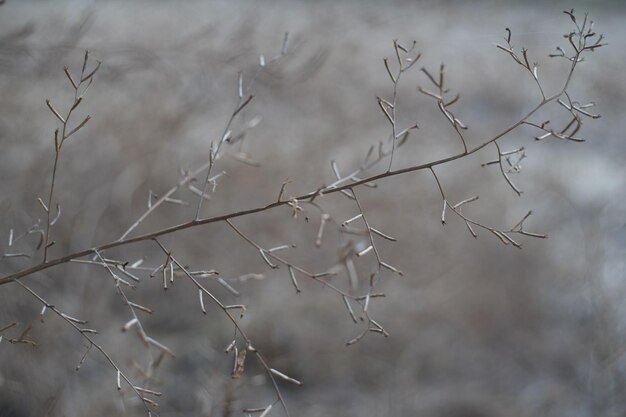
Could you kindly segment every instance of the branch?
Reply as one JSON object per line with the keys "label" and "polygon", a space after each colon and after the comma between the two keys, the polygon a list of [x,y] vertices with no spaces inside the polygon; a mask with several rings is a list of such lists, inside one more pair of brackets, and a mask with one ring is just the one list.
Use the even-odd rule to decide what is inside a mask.
{"label": "branch", "polygon": [[[118,240],[102,244],[92,248],[75,252],[5,276],[0,279],[0,286],[24,277],[70,261],[70,260],[94,254],[98,251],[103,251],[113,248],[146,241],[162,236],[171,234],[180,231],[200,226],[263,212],[278,207],[291,204],[293,199],[285,199],[248,209],[202,219],[190,221],[135,237]],[[560,98],[565,92],[563,91],[543,100],[539,103],[523,117],[490,139],[468,151],[427,163],[376,174],[349,184],[332,188],[325,187],[320,191],[316,190],[299,196],[295,200],[307,200],[321,194],[325,195],[340,192],[382,179],[389,178],[427,169],[460,159],[464,157],[475,153],[512,131],[526,121],[545,105]],[[576,65],[575,61],[572,66]]]}

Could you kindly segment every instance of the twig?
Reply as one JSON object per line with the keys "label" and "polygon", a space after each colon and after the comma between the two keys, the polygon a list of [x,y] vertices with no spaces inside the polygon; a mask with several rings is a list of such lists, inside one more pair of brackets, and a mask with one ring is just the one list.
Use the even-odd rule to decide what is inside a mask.
{"label": "twig", "polygon": [[[53,219],[51,213],[58,169],[62,147],[65,141],[85,126],[90,119],[89,115],[74,128],[68,132],[70,118],[81,102],[86,91],[91,84],[94,76],[100,67],[99,61],[94,69],[88,74],[85,73],[89,58],[89,52],[85,51],[84,59],[80,77],[80,81],[76,83],[67,67],[63,69],[74,91],[74,96],[72,104],[66,113],[64,118],[48,99],[46,104],[50,110],[61,123],[61,130],[57,129],[54,133],[54,159],[51,177],[51,181],[47,199],[47,204],[44,206],[40,199],[46,213],[46,222],[43,246],[44,250],[42,264],[46,263],[48,259],[49,248],[53,243],[51,240],[51,228],[58,219],[60,215],[60,209],[57,204],[57,217]],[[83,86],[87,83],[86,87]]]}

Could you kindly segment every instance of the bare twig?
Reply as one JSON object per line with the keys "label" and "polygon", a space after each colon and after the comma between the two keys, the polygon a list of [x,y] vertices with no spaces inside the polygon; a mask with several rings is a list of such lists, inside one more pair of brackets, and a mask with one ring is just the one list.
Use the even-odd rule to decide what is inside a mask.
{"label": "bare twig", "polygon": [[[361,167],[342,177],[336,161],[331,164],[336,180],[332,183],[296,197],[284,195],[288,180],[283,183],[277,198],[264,205],[201,219],[203,201],[209,199],[208,188],[223,172],[212,177],[214,167],[224,143],[234,141],[231,128],[235,119],[253,99],[252,88],[260,71],[286,53],[285,44],[277,56],[268,60],[261,56],[258,69],[244,89],[243,74],[238,75],[237,92],[238,100],[216,145],[211,144],[207,162],[193,172],[184,172],[179,183],[153,202],[150,191],[148,208],[118,240],[50,259],[48,249],[55,243],[51,238],[51,229],[60,217],[60,205],[54,203],[54,193],[62,146],[66,140],[84,127],[90,120],[89,115],[73,128],[69,127],[70,118],[90,86],[100,63],[87,72],[88,53],[86,53],[80,77],[74,77],[68,68],[63,69],[74,91],[74,101],[64,114],[47,99],[46,105],[62,126],[55,131],[55,155],[47,199],[38,199],[47,217],[45,231],[37,224],[33,232],[40,233],[44,253],[43,262],[0,277],[0,286],[14,282],[43,304],[42,315],[50,309],[79,332],[90,343],[77,368],[83,365],[90,348],[95,347],[107,360],[116,371],[118,390],[125,381],[140,399],[148,414],[155,403],[143,394],[159,396],[159,392],[133,385],[111,358],[93,339],[94,329],[81,328],[85,321],[62,312],[48,303],[20,279],[68,262],[85,263],[105,268],[115,284],[115,291],[132,313],[121,330],[136,329],[144,344],[160,349],[161,355],[173,353],[168,347],[146,334],[137,312],[152,313],[151,309],[130,301],[123,286],[133,287],[141,279],[131,271],[151,271],[150,277],[162,272],[164,289],[178,277],[186,277],[197,289],[201,313],[207,314],[206,298],[218,307],[234,326],[235,336],[226,353],[234,352],[233,377],[240,377],[245,371],[246,355],[253,353],[271,381],[277,396],[275,403],[255,410],[265,417],[278,401],[290,416],[276,379],[300,385],[299,381],[269,366],[266,360],[252,344],[233,310],[244,313],[247,307],[242,304],[225,305],[200,281],[203,276],[216,275],[215,271],[190,271],[158,239],[163,236],[214,223],[224,222],[240,237],[257,251],[266,265],[273,269],[286,266],[296,293],[300,292],[296,272],[330,289],[340,296],[353,322],[358,323],[360,319],[365,327],[348,345],[354,344],[370,332],[386,336],[390,334],[371,316],[369,310],[372,299],[385,296],[373,291],[383,269],[402,275],[399,269],[382,261],[376,242],[380,238],[390,241],[397,239],[372,227],[357,194],[359,186],[376,187],[378,181],[423,170],[430,170],[442,197],[441,222],[445,223],[447,214],[454,214],[465,223],[473,237],[478,236],[473,227],[487,231],[507,246],[521,247],[516,235],[541,238],[546,235],[526,231],[524,223],[531,215],[530,211],[511,229],[494,228],[470,217],[463,210],[478,199],[476,195],[452,205],[434,168],[469,156],[492,144],[498,150],[498,159],[483,165],[498,164],[502,175],[516,194],[522,194],[508,176],[519,172],[520,162],[525,156],[523,148],[502,152],[499,140],[525,123],[543,132],[536,139],[551,137],[577,142],[585,140],[577,136],[585,117],[593,119],[600,117],[589,110],[594,104],[581,104],[571,98],[568,89],[576,66],[582,60],[581,53],[603,46],[602,36],[595,38],[585,19],[581,25],[572,17],[577,29],[566,36],[573,51],[569,57],[563,48],[558,48],[559,56],[570,60],[569,70],[560,89],[553,95],[547,97],[538,77],[538,65],[529,61],[528,50],[522,49],[519,55],[511,44],[511,31],[507,28],[506,46],[496,45],[530,73],[541,92],[541,99],[531,110],[506,128],[477,145],[469,146],[463,133],[468,128],[449,108],[459,101],[459,95],[449,96],[445,81],[444,65],[440,65],[438,77],[422,67],[422,72],[435,87],[433,91],[419,87],[419,91],[435,100],[440,113],[454,129],[463,147],[463,151],[438,160],[393,170],[395,149],[402,145],[415,125],[400,130],[397,124],[397,106],[398,84],[404,72],[411,68],[421,56],[409,49],[394,40],[393,45],[397,64],[391,65],[386,58],[383,63],[394,87],[390,100],[378,96],[378,104],[391,128],[391,149],[381,141],[378,147],[378,156],[373,156],[376,146],[370,147]],[[266,248],[236,226],[232,220],[285,206],[290,208],[294,218],[309,204],[316,206],[322,214],[315,242],[320,247],[327,222],[338,223],[312,200],[334,193],[342,193],[355,202],[359,213],[341,224],[342,229],[368,238],[370,244],[364,248],[348,247],[346,258],[350,260],[374,253],[378,265],[370,276],[366,294],[356,295],[335,285],[329,277],[336,275],[335,268],[315,274],[278,255],[289,244]],[[199,198],[193,220],[132,237],[130,233],[163,203],[186,204],[181,200],[172,198],[173,194],[185,185]],[[166,257],[165,263],[155,268],[140,267],[140,262],[129,266],[126,262],[106,258],[103,251],[150,240],[155,242]],[[556,102],[567,111],[569,122],[559,129],[548,128],[548,122],[534,123],[530,119],[548,104]],[[369,174],[368,170],[388,156],[390,162],[383,173]],[[235,296],[240,294],[220,276],[214,280]],[[195,188],[190,184],[206,170],[206,178],[201,187]],[[16,341],[20,343],[35,343],[26,339],[29,326]],[[361,222],[365,225],[365,230],[356,229],[349,224]],[[16,251],[2,257],[29,256]],[[11,229],[9,246],[16,242]],[[358,319],[352,306],[361,307]],[[96,255],[90,260],[80,259],[88,255]],[[349,279],[356,280],[353,276],[348,268]],[[56,205],[56,217],[51,213]],[[246,156],[244,162],[251,162]]]}
{"label": "bare twig", "polygon": [[70,118],[80,104],[87,89],[92,82],[95,74],[101,66],[99,60],[96,66],[90,73],[85,74],[89,58],[89,52],[85,51],[82,69],[80,77],[80,81],[76,83],[70,73],[69,69],[65,66],[64,71],[69,80],[74,91],[74,96],[72,104],[63,117],[50,101],[46,99],[46,104],[50,110],[61,123],[61,130],[57,129],[54,133],[55,152],[53,166],[51,176],[51,182],[46,205],[40,200],[46,214],[47,219],[45,229],[43,246],[44,250],[42,263],[47,262],[49,249],[53,242],[51,242],[51,228],[58,219],[60,215],[60,209],[57,204],[57,217],[53,219],[51,212],[52,207],[56,181],[62,147],[65,141],[85,126],[90,119],[89,115],[74,128],[68,131]]}

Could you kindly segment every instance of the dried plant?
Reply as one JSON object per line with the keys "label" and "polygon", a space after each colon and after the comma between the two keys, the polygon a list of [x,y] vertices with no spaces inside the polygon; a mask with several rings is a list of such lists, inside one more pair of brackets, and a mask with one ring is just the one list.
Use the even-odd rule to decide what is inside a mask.
{"label": "dried plant", "polygon": [[[225,174],[218,167],[227,147],[244,140],[244,132],[234,132],[233,122],[253,101],[255,80],[267,68],[278,64],[287,53],[287,34],[278,54],[270,59],[261,56],[255,73],[246,81],[240,72],[236,88],[237,102],[224,127],[222,135],[209,146],[206,162],[193,171],[183,173],[180,181],[159,197],[149,193],[147,209],[118,239],[66,254],[52,255],[55,225],[62,220],[61,204],[54,194],[58,176],[62,174],[62,149],[89,124],[90,115],[75,123],[71,118],[79,108],[101,65],[86,52],[80,70],[74,73],[66,66],[64,72],[74,97],[64,110],[48,99],[46,105],[59,124],[53,135],[54,155],[47,196],[38,199],[44,214],[44,220],[21,232],[9,231],[8,248],[12,248],[17,241],[32,235],[38,239],[31,252],[9,251],[2,254],[2,259],[22,257],[36,260],[32,265],[1,277],[0,285],[17,285],[41,304],[41,318],[49,310],[74,329],[87,343],[86,351],[76,365],[78,371],[94,348],[114,368],[111,381],[121,393],[135,396],[148,415],[155,413],[161,393],[150,386],[150,376],[165,357],[174,356],[174,350],[151,336],[142,321],[142,315],[153,313],[153,307],[137,304],[129,291],[144,281],[144,277],[158,277],[164,290],[180,279],[187,280],[197,293],[198,310],[207,315],[207,302],[216,306],[233,326],[234,336],[224,349],[232,359],[232,378],[239,379],[246,371],[247,361],[254,358],[267,375],[274,389],[276,397],[259,406],[243,409],[246,414],[267,417],[280,405],[289,417],[286,401],[280,388],[283,383],[302,385],[299,379],[273,367],[248,335],[240,320],[248,310],[247,305],[226,303],[217,297],[212,287],[219,284],[235,296],[239,294],[216,270],[194,269],[183,262],[179,255],[162,241],[161,237],[214,223],[224,223],[272,269],[283,268],[296,293],[300,293],[299,279],[317,281],[336,294],[345,307],[349,318],[361,328],[345,344],[352,345],[371,333],[390,336],[384,326],[371,315],[370,306],[375,299],[384,297],[384,293],[377,292],[377,284],[388,274],[404,275],[400,268],[387,262],[378,247],[397,240],[379,228],[368,218],[367,209],[358,196],[360,187],[376,187],[378,180],[418,171],[429,171],[441,195],[441,223],[445,224],[449,215],[458,216],[475,239],[482,230],[505,245],[522,248],[522,238],[546,238],[545,234],[526,229],[531,210],[512,227],[493,226],[469,214],[469,207],[480,199],[476,194],[457,202],[450,200],[437,171],[450,162],[462,159],[491,146],[495,152],[495,158],[482,164],[486,168],[496,165],[505,182],[518,196],[523,192],[511,178],[521,170],[521,161],[527,156],[523,147],[505,149],[504,137],[524,124],[538,130],[535,140],[585,141],[579,134],[584,120],[601,117],[592,112],[593,103],[583,104],[573,98],[570,91],[573,74],[588,53],[605,45],[603,36],[594,33],[593,24],[585,15],[581,23],[572,11],[565,12],[573,22],[574,30],[565,35],[568,44],[550,57],[568,60],[569,68],[555,92],[549,95],[551,87],[542,83],[538,65],[532,62],[528,50],[514,47],[512,31],[507,28],[504,43],[497,45],[536,82],[539,100],[533,108],[507,127],[483,142],[472,146],[463,133],[470,128],[451,106],[460,104],[460,96],[449,91],[444,64],[437,72],[421,67],[427,85],[416,87],[419,92],[434,102],[444,121],[452,127],[458,139],[459,153],[418,165],[394,167],[394,155],[419,125],[401,126],[396,116],[402,76],[415,67],[421,58],[414,41],[409,48],[394,39],[392,60],[384,59],[383,63],[392,85],[390,98],[377,97],[378,104],[390,129],[389,139],[369,148],[360,166],[343,174],[336,161],[331,164],[336,181],[299,195],[288,193],[289,180],[276,185],[276,192],[268,204],[205,217],[203,209]],[[98,338],[98,330],[87,327],[88,322],[64,312],[62,306],[53,305],[23,279],[65,263],[89,264],[106,273],[115,292],[128,310],[128,321],[120,327],[123,332],[134,332],[145,346],[158,352],[147,368],[138,372],[142,377],[134,377],[118,363]],[[342,233],[364,236],[368,245],[344,248],[339,268],[311,272],[286,256],[292,245],[266,246],[237,224],[238,219],[280,207],[288,208],[290,216],[296,218],[310,208],[320,213],[320,222],[313,240],[318,247],[324,243],[324,231],[333,226]],[[132,233],[163,204],[187,204],[173,197],[176,192],[187,190],[197,200],[192,219],[137,235]],[[142,242],[160,251],[163,261],[159,265],[143,266],[144,261],[110,257],[106,251]],[[321,201],[327,196],[340,193],[353,203],[353,216],[345,220],[335,218]],[[29,337],[30,325],[20,329],[16,322],[0,326],[0,340],[16,344],[36,344]],[[376,266],[367,279],[367,291],[359,291],[355,262],[372,255]],[[551,104],[558,104],[568,116],[568,122],[558,126],[540,118],[539,112]],[[332,278],[346,271],[348,285],[340,285]],[[255,162],[240,151],[234,156],[245,164]]]}

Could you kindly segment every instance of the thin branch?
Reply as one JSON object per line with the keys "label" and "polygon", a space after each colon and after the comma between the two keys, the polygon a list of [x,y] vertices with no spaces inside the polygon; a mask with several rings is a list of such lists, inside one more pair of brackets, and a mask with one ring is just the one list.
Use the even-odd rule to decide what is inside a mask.
{"label": "thin branch", "polygon": [[[287,416],[290,416],[288,408],[271,370],[272,369],[258,350],[252,347],[251,339],[247,336],[244,330],[231,312],[231,307],[224,304],[198,281],[172,254],[157,238],[153,240],[158,246],[184,274],[195,286],[201,293],[206,295],[212,300],[214,304],[218,306],[229,320],[234,325],[237,332],[244,341],[248,351],[254,352],[259,362],[262,366],[272,382],[275,391],[279,401],[282,405]],[[204,311],[204,305],[202,302],[201,306]]]}
{"label": "thin branch", "polygon": [[[118,378],[121,378],[131,389],[140,400],[150,417],[152,414],[149,404],[140,393],[136,387],[106,351],[86,332],[54,306],[49,303],[28,286],[21,282],[17,281],[15,282],[41,303],[53,312],[73,328],[94,347],[98,350],[110,365],[116,370]],[[84,361],[84,357],[81,361]]]}
{"label": "thin branch", "polygon": [[[87,249],[56,258],[5,276],[0,279],[0,286],[22,277],[33,274],[70,261],[70,260],[94,254],[95,250],[103,251],[108,249],[151,240],[158,237],[200,226],[246,216],[262,212],[278,207],[290,205],[293,199],[283,199],[269,204],[202,219],[190,221],[151,232],[135,237],[122,239],[99,245],[94,248]],[[428,169],[454,161],[475,153],[502,137],[506,135],[525,122],[547,104],[559,98],[564,93],[561,92],[543,100],[520,119],[490,139],[468,151],[430,162],[373,175],[352,183],[332,188],[324,188],[307,193],[295,198],[295,200],[308,200],[321,193],[326,195],[352,189],[365,184],[409,173]]]}
{"label": "thin branch", "polygon": [[[199,226],[250,215],[266,211],[278,207],[291,204],[294,199],[283,199],[269,204],[202,219],[198,219],[172,226],[131,238],[126,238],[103,244],[93,248],[75,252],[64,256],[43,262],[39,264],[5,276],[0,279],[0,285],[4,285],[22,277],[33,274],[70,261],[70,260],[93,254],[95,250],[104,250],[150,240],[162,236]],[[427,163],[372,175],[349,184],[330,186],[307,193],[295,198],[295,200],[307,200],[321,194],[330,194],[347,190],[383,179],[432,168],[444,164],[457,160],[477,152],[511,132],[521,125],[527,123],[530,118],[546,105],[559,99],[564,95],[572,78],[573,73],[579,61],[577,59],[572,61],[566,78],[560,91],[549,97],[543,99],[518,120],[491,138],[467,151]]]}
{"label": "thin branch", "polygon": [[[244,91],[242,89],[242,76],[240,72],[238,79],[238,100],[234,109],[227,121],[220,140],[214,150],[211,147],[209,154],[209,162],[205,179],[202,190],[202,195],[206,194],[207,188],[214,164],[213,162],[219,157],[219,153],[223,144],[227,141],[228,137],[227,133],[229,132],[232,124],[238,114],[250,103],[254,96],[250,93],[258,77],[268,64],[272,64],[282,58],[286,52],[284,46],[287,40],[287,34],[280,53],[276,56],[266,63],[263,57],[253,76]],[[199,197],[195,216],[195,220],[199,220],[204,197]]]}

